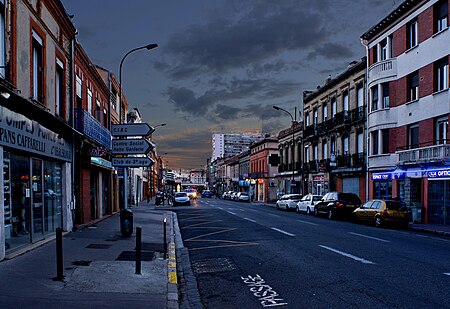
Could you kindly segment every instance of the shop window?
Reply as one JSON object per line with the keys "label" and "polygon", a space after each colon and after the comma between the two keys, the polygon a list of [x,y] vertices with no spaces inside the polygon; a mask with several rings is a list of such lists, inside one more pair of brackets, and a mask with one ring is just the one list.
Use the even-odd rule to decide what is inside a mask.
{"label": "shop window", "polygon": [[414,101],[419,99],[419,72],[417,71],[413,73],[412,72],[409,76],[408,74],[408,100],[410,101]]}
{"label": "shop window", "polygon": [[417,148],[419,145],[419,126],[420,125],[416,124],[408,127],[408,149],[410,149]]}
{"label": "shop window", "polygon": [[448,26],[448,1],[446,0],[442,0],[438,2],[437,2],[434,7],[435,13],[435,33],[445,30]]}
{"label": "shop window", "polygon": [[445,57],[435,63],[435,91],[439,91],[446,90],[448,87],[448,61],[447,57]]}
{"label": "shop window", "polygon": [[383,182],[381,181],[377,181],[373,183],[374,187],[374,199],[379,199],[388,200],[392,199],[392,182],[390,181]]}
{"label": "shop window", "polygon": [[435,125],[435,144],[446,144],[447,142],[448,122],[448,117],[444,117],[436,120]]}

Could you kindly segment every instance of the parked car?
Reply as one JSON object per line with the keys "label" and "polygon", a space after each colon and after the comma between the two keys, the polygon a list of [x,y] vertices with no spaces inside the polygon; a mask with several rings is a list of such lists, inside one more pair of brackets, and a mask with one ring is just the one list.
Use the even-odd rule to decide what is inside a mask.
{"label": "parked car", "polygon": [[204,190],[202,193],[202,198],[209,198],[213,197],[213,193],[212,192],[208,190]]}
{"label": "parked car", "polygon": [[330,192],[325,194],[321,200],[315,205],[314,212],[314,216],[323,215],[327,215],[328,219],[333,219],[338,216],[344,217],[350,217],[352,213],[356,208],[360,207],[362,203],[357,194],[351,193]]}
{"label": "parked car", "polygon": [[185,192],[177,192],[176,194],[175,192],[173,204],[174,206],[179,205],[190,205],[190,199],[187,193]]}
{"label": "parked car", "polygon": [[297,204],[296,210],[299,214],[299,212],[305,212],[309,215],[311,215],[314,213],[314,209],[315,205],[316,204],[322,199],[322,195],[318,195],[306,194]]}
{"label": "parked car", "polygon": [[228,199],[235,201],[236,201],[236,195],[239,193],[237,192],[233,192],[230,194],[230,198]]}
{"label": "parked car", "polygon": [[228,192],[224,192],[222,196],[223,199],[230,199],[231,193],[234,191],[226,191]]}
{"label": "parked car", "polygon": [[297,205],[297,203],[301,200],[302,196],[299,194],[284,194],[286,195],[282,195],[280,199],[276,202],[276,208],[279,209],[283,209],[287,210],[296,209]]}
{"label": "parked car", "polygon": [[353,211],[353,218],[357,221],[364,221],[379,227],[390,224],[396,224],[402,227],[408,227],[409,218],[408,215],[408,210],[405,203],[400,201],[390,200],[369,200],[364,204],[360,207]]}
{"label": "parked car", "polygon": [[240,192],[236,194],[235,199],[238,201],[245,202],[249,202],[250,200],[250,199],[247,193],[245,192]]}
{"label": "parked car", "polygon": [[187,194],[189,198],[196,199],[197,197],[197,191],[194,189],[186,189],[186,191],[185,191]]}

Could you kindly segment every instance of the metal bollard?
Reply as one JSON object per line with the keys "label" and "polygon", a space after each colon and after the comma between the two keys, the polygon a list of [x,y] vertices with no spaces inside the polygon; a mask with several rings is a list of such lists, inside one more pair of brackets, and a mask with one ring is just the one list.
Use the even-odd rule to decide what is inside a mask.
{"label": "metal bollard", "polygon": [[140,227],[136,227],[136,260],[135,258],[136,263],[135,270],[135,274],[141,274],[141,262],[142,244],[141,240],[142,236],[142,228]]}
{"label": "metal bollard", "polygon": [[164,241],[163,239],[164,243],[164,259],[167,259],[167,244],[166,227],[166,223],[167,219],[165,217],[163,223],[164,231],[164,236],[163,234]]}
{"label": "metal bollard", "polygon": [[57,275],[55,279],[61,281],[64,279],[63,266],[63,257],[62,238],[62,231],[64,231],[60,228],[56,228],[56,249],[57,269]]}

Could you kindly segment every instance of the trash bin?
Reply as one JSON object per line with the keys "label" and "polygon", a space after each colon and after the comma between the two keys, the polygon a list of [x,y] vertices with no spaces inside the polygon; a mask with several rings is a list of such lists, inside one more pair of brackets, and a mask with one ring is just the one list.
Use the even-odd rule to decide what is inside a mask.
{"label": "trash bin", "polygon": [[120,228],[122,236],[126,237],[130,237],[133,233],[133,213],[131,209],[122,209],[120,212]]}

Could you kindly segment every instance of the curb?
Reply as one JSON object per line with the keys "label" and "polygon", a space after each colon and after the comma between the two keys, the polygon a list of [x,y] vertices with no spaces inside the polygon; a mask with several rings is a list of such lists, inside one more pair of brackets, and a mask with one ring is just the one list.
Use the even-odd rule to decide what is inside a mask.
{"label": "curb", "polygon": [[[167,289],[167,308],[172,309],[179,309],[178,299],[179,300],[178,288],[177,271],[176,250],[175,235],[176,232],[174,226],[175,226],[174,219],[176,219],[176,215],[172,212],[170,212],[171,218],[171,232],[169,240],[168,248],[167,271],[168,280]],[[177,222],[176,224],[178,232],[179,231]]]}

